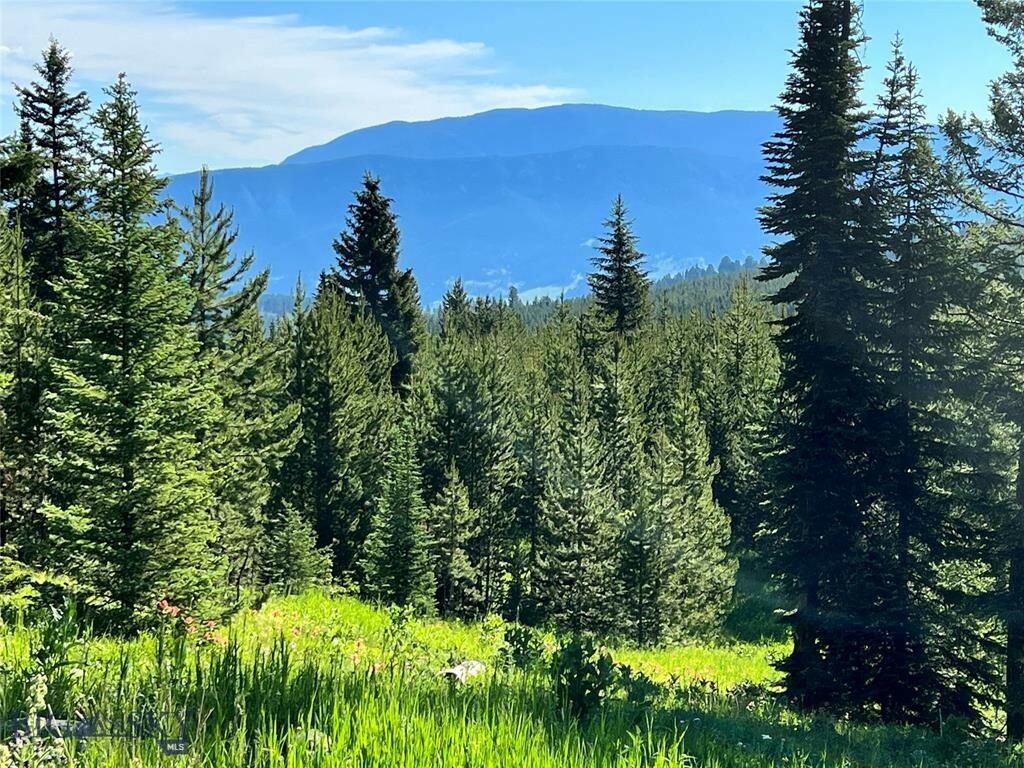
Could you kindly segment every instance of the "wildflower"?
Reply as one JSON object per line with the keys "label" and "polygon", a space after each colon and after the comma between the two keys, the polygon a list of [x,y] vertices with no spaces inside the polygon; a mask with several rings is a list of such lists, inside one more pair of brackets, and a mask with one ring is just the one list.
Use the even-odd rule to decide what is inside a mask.
{"label": "wildflower", "polygon": [[211,619],[206,621],[205,624],[208,630],[213,630],[217,626],[217,622],[215,620]]}
{"label": "wildflower", "polygon": [[157,603],[157,608],[163,613],[172,617],[177,617],[180,612],[180,608],[172,604],[165,598],[161,600]]}
{"label": "wildflower", "polygon": [[762,734],[762,741],[771,741],[772,737],[768,734]]}
{"label": "wildflower", "polygon": [[297,626],[293,626],[291,631],[293,636],[297,637],[301,635],[301,629]]}

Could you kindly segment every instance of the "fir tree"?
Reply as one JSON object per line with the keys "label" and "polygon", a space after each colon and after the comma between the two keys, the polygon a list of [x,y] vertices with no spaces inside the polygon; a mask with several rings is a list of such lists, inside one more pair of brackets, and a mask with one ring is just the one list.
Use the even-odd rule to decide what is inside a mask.
{"label": "fir tree", "polygon": [[[955,585],[941,583],[942,564],[949,560],[948,529],[970,530],[957,508],[979,506],[982,489],[977,486],[979,457],[967,450],[951,399],[970,382],[963,374],[968,327],[953,308],[972,299],[975,270],[961,255],[964,250],[948,213],[950,202],[944,178],[932,148],[933,139],[918,89],[916,70],[905,60],[897,37],[879,105],[877,160],[870,179],[875,204],[883,210],[888,224],[884,240],[889,259],[884,313],[888,336],[881,348],[891,385],[885,460],[888,474],[878,477],[888,486],[886,503],[876,506],[874,553],[891,559],[886,567],[892,575],[886,601],[879,606],[875,627],[890,643],[875,680],[883,715],[890,720],[937,722],[941,714],[978,715],[971,706],[969,679],[979,684],[985,676],[967,648],[985,643],[971,627],[969,599]],[[961,615],[955,641],[948,630],[952,615]],[[956,472],[955,467],[972,467],[972,472]],[[938,602],[952,602],[952,613]]]}
{"label": "fir tree", "polygon": [[796,310],[782,321],[779,337],[786,427],[774,482],[779,510],[771,530],[774,565],[796,600],[786,619],[793,631],[794,649],[783,665],[787,693],[801,705],[862,712],[872,694],[868,686],[883,651],[870,626],[881,578],[862,554],[866,551],[865,515],[877,492],[873,461],[883,454],[881,422],[886,404],[871,357],[881,332],[877,293],[885,265],[875,223],[867,219],[860,184],[868,168],[869,156],[859,146],[869,127],[857,95],[861,69],[855,50],[859,40],[853,4],[848,0],[811,0],[800,15],[801,41],[793,57],[793,69],[781,98],[782,130],[764,146],[769,173],[764,180],[776,187],[761,215],[764,229],[780,239],[765,251],[771,259],[762,278],[788,280],[773,296],[774,303]]}
{"label": "fir tree", "polygon": [[266,522],[265,538],[261,553],[260,572],[262,583],[285,593],[297,593],[316,585],[321,585],[329,581],[331,566],[330,554],[316,547],[315,535],[309,522],[292,507],[286,505],[274,510]]}
{"label": "fir tree", "polygon": [[411,425],[407,418],[392,431],[388,449],[387,470],[376,506],[365,553],[365,592],[374,599],[401,606],[408,606],[422,613],[430,613],[433,607],[435,587],[430,554],[431,544],[427,530],[427,511],[422,499],[422,481],[413,446]]}
{"label": "fir tree", "polygon": [[756,552],[755,538],[764,518],[763,502],[768,490],[768,484],[761,470],[762,458],[771,451],[770,423],[775,410],[779,370],[779,359],[770,324],[770,315],[766,303],[753,292],[748,279],[742,278],[734,292],[729,309],[712,324],[713,342],[707,347],[711,355],[709,377],[700,395],[708,429],[712,457],[719,462],[720,469],[714,480],[715,498],[732,520],[733,542],[738,549],[748,553]]}
{"label": "fir tree", "polygon": [[183,269],[195,295],[190,317],[199,338],[201,355],[225,350],[243,315],[256,308],[259,298],[266,288],[270,273],[266,269],[250,279],[245,279],[253,267],[254,255],[251,251],[239,259],[231,252],[239,235],[233,224],[233,212],[223,207],[212,208],[213,185],[206,167],[200,171],[199,185],[194,193],[192,206],[180,209],[185,225]]}
{"label": "fir tree", "polygon": [[218,549],[230,564],[229,579],[239,600],[243,584],[254,585],[263,512],[270,493],[270,474],[288,444],[281,440],[280,421],[290,421],[290,412],[273,408],[276,387],[281,386],[269,359],[280,350],[266,340],[258,305],[269,276],[265,271],[248,280],[254,256],[250,253],[239,259],[231,252],[238,235],[232,224],[232,212],[221,207],[212,209],[213,186],[204,167],[191,206],[180,210],[186,228],[181,269],[193,292],[190,321],[199,343],[198,360],[205,373],[218,381],[219,405],[212,417],[213,425],[208,434],[199,435],[197,440],[210,446],[217,507]]}
{"label": "fir tree", "polygon": [[[544,382],[543,363],[534,344],[520,343],[524,346],[522,375],[516,401],[519,418],[515,445],[516,467],[512,506],[515,511],[515,547],[510,563],[512,582],[509,599],[509,613],[526,624],[538,624],[543,616],[540,564],[542,546],[545,491],[551,466],[555,431],[550,394]],[[540,345],[553,342],[552,334],[546,332]]]}
{"label": "fir tree", "polygon": [[978,252],[983,274],[990,279],[981,309],[971,313],[989,344],[985,360],[988,370],[987,390],[1001,417],[1003,431],[1010,435],[1013,466],[1009,474],[1010,502],[996,533],[1000,563],[993,565],[1003,587],[995,602],[1005,627],[1005,702],[1008,742],[1024,744],[1024,544],[1024,397],[1020,371],[1024,369],[1021,327],[1024,323],[1024,279],[1020,268],[1024,239],[1020,222],[1021,202],[1024,198],[1024,157],[1021,149],[1024,108],[1020,98],[1024,69],[1024,13],[1018,3],[1001,0],[978,0],[991,34],[1005,46],[1011,58],[1011,69],[990,85],[988,121],[949,114],[943,126],[954,162],[964,177],[978,189],[962,201],[976,213],[982,213],[989,223]]}
{"label": "fir tree", "polygon": [[290,337],[285,376],[290,400],[298,409],[298,439],[283,461],[271,505],[289,505],[313,522],[318,548],[331,550],[335,576],[344,579],[357,579],[361,550],[369,528],[372,505],[383,472],[382,451],[395,408],[389,381],[394,356],[378,325],[363,312],[350,310],[332,291],[320,292],[311,308],[306,310],[301,292],[296,295],[296,309],[283,331]]}
{"label": "fir tree", "polygon": [[34,189],[42,171],[42,157],[33,149],[31,127],[27,118],[21,117],[20,131],[0,140],[0,199],[10,212],[9,224],[20,226],[21,219],[29,214]]}
{"label": "fir tree", "polygon": [[478,576],[466,553],[469,541],[476,535],[475,525],[478,521],[478,515],[469,507],[468,494],[459,477],[457,468],[452,462],[445,477],[444,487],[438,500],[431,510],[431,528],[437,554],[435,561],[437,592],[437,604],[442,617],[471,615],[473,606],[478,604],[479,597],[475,592]]}
{"label": "fir tree", "polygon": [[187,323],[189,292],[177,269],[178,230],[169,224],[150,225],[149,220],[158,209],[157,195],[163,186],[152,164],[156,149],[139,120],[133,92],[123,77],[107,90],[109,98],[94,117],[98,134],[96,217],[79,223],[83,248],[70,255],[66,276],[56,283],[55,326],[67,343],[54,351],[54,391],[46,400],[50,440],[46,451],[56,499],[62,507],[80,510],[88,524],[84,543],[92,562],[87,577],[103,616],[115,627],[132,626],[151,613],[158,599],[167,597],[184,606],[215,600],[224,566],[210,555],[213,500],[204,450],[195,440],[211,410],[211,382],[200,380],[194,338]]}
{"label": "fir tree", "polygon": [[407,384],[413,371],[416,354],[423,342],[424,329],[416,282],[410,269],[402,271],[398,268],[400,235],[395,216],[391,209],[392,200],[381,193],[379,179],[367,173],[363,180],[363,188],[355,193],[356,201],[350,205],[346,228],[334,243],[337,260],[337,267],[328,274],[324,284],[326,289],[337,291],[353,308],[365,305],[384,330],[397,356],[392,372],[392,382],[396,390]]}
{"label": "fir tree", "polygon": [[664,431],[664,437],[657,436],[651,453],[652,501],[659,518],[667,521],[679,546],[678,561],[670,582],[670,606],[674,613],[676,629],[692,634],[702,631],[712,631],[720,627],[731,599],[737,564],[730,554],[730,525],[728,517],[714,498],[713,483],[719,468],[718,463],[711,455],[705,427],[695,397],[687,388],[682,387],[677,391]]}
{"label": "fir tree", "polygon": [[[64,274],[65,262],[72,249],[73,230],[69,220],[72,215],[83,212],[86,208],[88,143],[85,126],[90,102],[84,91],[72,92],[70,85],[72,73],[70,54],[52,38],[35,69],[40,79],[17,89],[18,99],[16,108],[23,125],[22,143],[36,154],[42,172],[30,190],[28,203],[21,212],[20,221],[25,242],[26,257],[33,266],[32,291],[47,303],[53,296],[50,282]],[[5,176],[5,190],[11,181]]]}
{"label": "fir tree", "polygon": [[643,321],[648,310],[648,298],[649,282],[643,267],[644,256],[637,248],[637,239],[632,230],[627,210],[621,196],[616,197],[610,216],[605,222],[608,232],[600,238],[599,256],[594,259],[595,271],[588,278],[597,306],[608,319],[613,330],[618,333],[625,334],[636,330]]}
{"label": "fir tree", "polygon": [[452,287],[443,297],[440,317],[441,335],[447,337],[457,333],[467,334],[471,331],[470,302],[461,278],[455,280]]}
{"label": "fir tree", "polygon": [[0,484],[0,545],[14,543],[25,562],[36,562],[46,550],[45,526],[38,516],[40,481],[35,455],[41,370],[45,356],[44,321],[31,290],[31,270],[24,257],[20,228],[8,226],[4,217],[0,245],[0,362],[0,389],[2,393],[0,415],[2,422],[2,474]]}
{"label": "fir tree", "polygon": [[614,510],[612,495],[604,484],[596,426],[591,415],[590,393],[584,369],[578,360],[571,363],[559,389],[560,410],[557,436],[543,509],[543,546],[540,554],[541,592],[546,613],[562,629],[573,632],[605,632],[613,626],[614,573],[612,521]]}

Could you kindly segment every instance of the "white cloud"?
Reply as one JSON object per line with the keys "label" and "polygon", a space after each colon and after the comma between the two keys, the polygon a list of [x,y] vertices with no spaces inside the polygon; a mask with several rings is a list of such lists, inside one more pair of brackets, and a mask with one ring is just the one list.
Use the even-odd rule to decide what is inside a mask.
{"label": "white cloud", "polygon": [[549,285],[536,287],[526,290],[520,291],[520,297],[522,301],[528,302],[540,297],[557,298],[563,295],[567,295],[574,291],[582,285],[586,279],[585,275],[578,273],[573,273],[573,279],[566,285]]}
{"label": "white cloud", "polygon": [[508,85],[495,80],[493,52],[482,42],[441,39],[411,40],[400,30],[377,27],[354,29],[303,23],[296,15],[211,17],[165,3],[4,1],[0,21],[0,66],[5,101],[11,98],[10,82],[28,82],[33,65],[51,33],[72,51],[77,77],[91,92],[124,70],[139,91],[144,115],[165,150],[163,165],[169,171],[192,169],[205,162],[215,166],[268,164],[311,144],[323,143],[346,131],[391,120],[420,120],[510,106],[533,107],[565,101],[570,91],[543,84]]}

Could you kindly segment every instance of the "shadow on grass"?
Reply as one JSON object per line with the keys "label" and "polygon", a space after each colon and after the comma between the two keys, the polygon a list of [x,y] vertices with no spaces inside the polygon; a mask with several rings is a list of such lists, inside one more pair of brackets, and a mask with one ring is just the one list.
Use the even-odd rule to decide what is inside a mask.
{"label": "shadow on grass", "polygon": [[737,575],[732,606],[724,624],[723,630],[726,637],[743,642],[785,642],[789,637],[789,630],[779,619],[778,612],[785,608],[784,598],[771,585],[768,578],[753,565],[743,562]]}

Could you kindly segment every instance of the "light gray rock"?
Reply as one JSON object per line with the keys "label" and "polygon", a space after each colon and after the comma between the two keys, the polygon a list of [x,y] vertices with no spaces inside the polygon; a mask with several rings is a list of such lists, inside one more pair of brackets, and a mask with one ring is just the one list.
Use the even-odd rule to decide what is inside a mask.
{"label": "light gray rock", "polygon": [[482,662],[474,660],[467,660],[455,665],[439,671],[439,675],[445,677],[450,680],[456,680],[461,683],[465,683],[471,678],[482,674],[486,669],[486,665]]}

